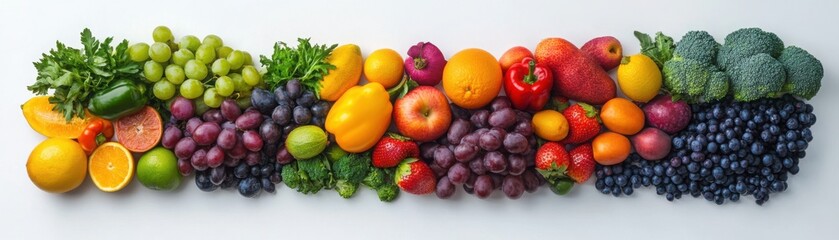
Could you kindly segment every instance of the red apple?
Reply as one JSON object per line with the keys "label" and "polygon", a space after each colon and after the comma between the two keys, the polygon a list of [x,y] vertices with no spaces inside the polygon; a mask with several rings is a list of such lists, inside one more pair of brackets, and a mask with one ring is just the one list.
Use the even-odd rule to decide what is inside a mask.
{"label": "red apple", "polygon": [[430,86],[420,86],[410,91],[403,97],[397,100],[394,105],[394,121],[397,128],[401,134],[419,142],[426,142],[435,140],[446,133],[451,123],[452,117],[451,110],[446,96],[439,90]]}
{"label": "red apple", "polygon": [[506,71],[512,64],[519,63],[526,57],[534,58],[532,52],[528,49],[522,46],[517,46],[511,48],[504,53],[499,60],[499,64],[501,65],[503,71]]}
{"label": "red apple", "polygon": [[632,137],[631,141],[637,154],[647,160],[659,160],[667,156],[671,149],[671,138],[663,131],[652,127],[648,127]]}
{"label": "red apple", "polygon": [[582,51],[597,62],[605,71],[610,71],[619,65],[622,59],[622,47],[620,43],[616,38],[609,36],[605,36],[601,37],[595,38],[585,43],[580,49]]}

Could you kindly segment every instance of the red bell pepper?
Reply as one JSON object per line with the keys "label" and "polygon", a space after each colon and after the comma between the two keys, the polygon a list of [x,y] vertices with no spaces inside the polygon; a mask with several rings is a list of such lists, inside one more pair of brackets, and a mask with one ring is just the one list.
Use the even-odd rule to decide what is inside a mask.
{"label": "red bell pepper", "polygon": [[114,130],[111,122],[107,120],[101,119],[97,119],[88,124],[88,125],[83,132],[77,139],[83,150],[89,155],[101,144],[105,142],[110,139],[114,135]]}
{"label": "red bell pepper", "polygon": [[519,63],[514,64],[509,68],[505,74],[504,82],[506,95],[507,95],[516,109],[528,111],[538,111],[543,109],[549,99],[553,84],[553,79],[551,71],[548,67],[541,64],[536,63],[534,59],[527,57]]}

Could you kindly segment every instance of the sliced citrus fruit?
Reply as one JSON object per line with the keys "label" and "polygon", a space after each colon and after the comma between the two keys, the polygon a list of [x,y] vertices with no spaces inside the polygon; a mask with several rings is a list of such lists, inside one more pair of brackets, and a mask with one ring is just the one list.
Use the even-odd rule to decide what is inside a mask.
{"label": "sliced citrus fruit", "polygon": [[118,119],[115,125],[116,134],[118,141],[130,151],[139,153],[146,152],[156,146],[160,141],[162,134],[162,121],[159,113],[147,105],[140,111],[134,114]]}
{"label": "sliced citrus fruit", "polygon": [[49,96],[38,96],[32,98],[22,105],[22,111],[27,122],[33,130],[47,137],[54,138],[64,138],[69,139],[78,137],[95,117],[87,111],[84,119],[76,117],[72,118],[70,122],[67,122],[63,114],[53,110],[55,105],[49,102]]}
{"label": "sliced citrus fruit", "polygon": [[96,148],[89,158],[89,173],[92,181],[99,189],[105,192],[113,192],[118,191],[125,187],[131,180],[134,174],[135,163],[132,154],[122,145],[115,142],[108,142]]}

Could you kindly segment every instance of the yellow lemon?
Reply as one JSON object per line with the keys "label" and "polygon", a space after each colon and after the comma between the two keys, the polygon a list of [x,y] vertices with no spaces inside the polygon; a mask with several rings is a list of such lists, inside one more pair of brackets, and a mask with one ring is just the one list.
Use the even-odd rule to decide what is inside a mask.
{"label": "yellow lemon", "polygon": [[404,71],[404,67],[403,60],[399,54],[395,50],[386,48],[377,50],[371,53],[364,62],[363,71],[366,78],[369,82],[377,82],[381,84],[386,88],[390,88],[397,85],[402,78]]}
{"label": "yellow lemon", "polygon": [[34,148],[28,159],[26,166],[28,175],[31,181],[39,188],[47,192],[56,193],[63,193],[74,189],[82,183],[87,173],[87,158],[83,150],[79,144],[73,140],[58,138],[51,138],[42,142]]}
{"label": "yellow lemon", "polygon": [[661,72],[653,60],[642,54],[636,54],[624,58],[618,68],[617,73],[617,82],[622,92],[629,98],[638,102],[648,102],[658,94],[662,84],[662,77]]}

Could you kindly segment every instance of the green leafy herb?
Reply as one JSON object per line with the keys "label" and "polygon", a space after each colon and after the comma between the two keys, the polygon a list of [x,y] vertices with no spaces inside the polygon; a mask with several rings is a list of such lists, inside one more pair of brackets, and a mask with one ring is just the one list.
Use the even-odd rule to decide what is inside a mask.
{"label": "green leafy herb", "polygon": [[675,47],[674,40],[670,37],[665,35],[657,31],[655,41],[647,34],[636,31],[635,30],[634,34],[639,41],[641,46],[641,53],[649,57],[657,64],[660,69],[662,68],[664,63],[672,58]]}
{"label": "green leafy herb", "polygon": [[295,48],[289,47],[285,42],[279,42],[274,45],[274,51],[271,57],[261,56],[260,61],[267,71],[263,77],[270,89],[274,89],[289,80],[293,79],[297,79],[308,89],[314,91],[318,97],[321,86],[320,81],[332,69],[336,67],[325,60],[337,46],[337,43],[330,46],[322,45],[312,45],[308,39],[298,38],[298,46]]}
{"label": "green leafy herb", "polygon": [[128,43],[125,39],[117,45],[115,49],[111,46],[113,38],[109,37],[101,42],[92,36],[91,31],[86,28],[81,32],[81,41],[84,47],[83,49],[76,49],[56,41],[56,49],[51,49],[48,54],[44,53],[39,61],[33,63],[38,72],[38,76],[35,83],[26,88],[39,96],[49,94],[50,89],[55,90],[49,101],[55,105],[53,110],[63,113],[68,122],[75,116],[84,117],[86,105],[96,92],[105,89],[114,79],[135,79],[139,77],[140,65],[130,60],[127,53]]}

